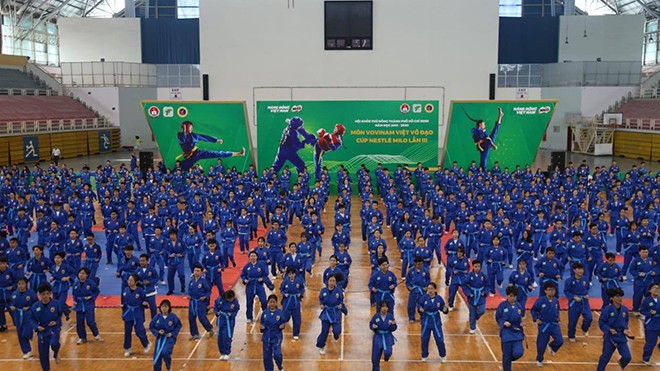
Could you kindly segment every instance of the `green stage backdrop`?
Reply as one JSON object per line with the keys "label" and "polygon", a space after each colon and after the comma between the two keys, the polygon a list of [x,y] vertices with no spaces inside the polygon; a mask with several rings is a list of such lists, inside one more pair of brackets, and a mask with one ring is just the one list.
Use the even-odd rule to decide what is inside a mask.
{"label": "green stage backdrop", "polygon": [[253,162],[245,106],[245,102],[210,102],[188,101],[141,101],[142,107],[166,166],[172,168],[177,160],[184,161],[182,146],[179,143],[179,136],[182,131],[181,124],[185,121],[191,121],[193,125],[193,133],[200,134],[223,140],[223,144],[198,140],[196,145],[197,149],[188,163],[201,164],[206,171],[213,165],[217,164],[217,158],[202,159],[205,157],[214,157],[211,151],[223,151],[240,152],[242,147],[245,147],[246,153],[245,157],[238,157],[222,158],[225,168],[236,166],[239,171],[246,169]]}
{"label": "green stage backdrop", "polygon": [[[279,151],[282,134],[288,126],[287,119],[298,116],[304,120],[304,130],[318,138],[318,130],[323,129],[332,133],[337,123],[343,124],[346,129],[341,147],[334,151],[328,151],[323,156],[323,166],[327,166],[334,181],[339,164],[343,164],[352,175],[363,163],[370,169],[375,169],[378,162],[391,167],[400,164],[414,164],[421,162],[427,166],[438,166],[438,142],[439,108],[438,101],[263,101],[257,102],[257,123],[258,165],[260,169],[272,166]],[[297,152],[304,162],[313,180],[315,167],[314,146],[306,145]],[[296,167],[288,160],[285,164],[294,172]]]}
{"label": "green stage backdrop", "polygon": [[472,132],[476,125],[472,119],[485,121],[487,135],[492,136],[498,114],[498,106],[503,109],[504,116],[498,132],[493,141],[497,148],[492,148],[487,157],[487,169],[491,168],[496,160],[502,170],[507,166],[512,170],[515,165],[532,164],[538,151],[540,143],[545,133],[554,112],[558,101],[554,100],[520,101],[452,101],[450,110],[449,131],[445,148],[444,167],[451,167],[455,160],[460,167],[468,168],[473,160],[480,166],[482,152],[479,151]]}

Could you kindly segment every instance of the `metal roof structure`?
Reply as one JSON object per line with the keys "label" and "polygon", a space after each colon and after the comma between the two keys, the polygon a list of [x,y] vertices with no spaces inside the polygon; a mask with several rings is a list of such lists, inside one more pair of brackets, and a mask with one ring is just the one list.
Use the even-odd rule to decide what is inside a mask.
{"label": "metal roof structure", "polygon": [[576,0],[576,6],[582,8],[586,7],[589,14],[644,14],[649,19],[660,18],[660,0],[586,0]]}
{"label": "metal roof structure", "polygon": [[0,10],[4,14],[12,13],[22,18],[31,17],[46,20],[58,17],[111,17],[124,9],[124,0],[0,0]]}

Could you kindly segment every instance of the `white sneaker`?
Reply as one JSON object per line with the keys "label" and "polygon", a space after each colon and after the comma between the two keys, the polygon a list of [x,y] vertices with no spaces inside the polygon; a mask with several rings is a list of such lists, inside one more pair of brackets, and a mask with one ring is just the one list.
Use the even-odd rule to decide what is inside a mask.
{"label": "white sneaker", "polygon": [[542,362],[537,361],[536,363],[537,367],[542,367],[544,366]]}
{"label": "white sneaker", "polygon": [[294,340],[296,341],[299,340],[299,336],[294,336],[293,339]]}
{"label": "white sneaker", "polygon": [[152,342],[149,342],[147,346],[144,350],[144,353],[147,354],[149,353],[152,347]]}
{"label": "white sneaker", "polygon": [[574,338],[569,338],[569,341],[573,343],[577,342],[576,341],[576,339]]}
{"label": "white sneaker", "polygon": [[326,353],[326,348],[324,347],[320,348],[319,347],[319,352],[321,355],[325,355]]}
{"label": "white sneaker", "polygon": [[538,286],[537,282],[533,282],[533,285],[531,285],[535,288],[539,287]]}
{"label": "white sneaker", "polygon": [[469,332],[469,334],[475,334],[476,330],[472,329],[470,329]]}
{"label": "white sneaker", "polygon": [[490,297],[494,297],[495,295],[493,293],[489,293],[488,296]]}
{"label": "white sneaker", "polygon": [[513,269],[513,265],[511,264],[509,264],[508,268],[511,269]]}
{"label": "white sneaker", "polygon": [[79,339],[76,343],[77,345],[81,345],[87,343],[87,340],[85,339]]}
{"label": "white sneaker", "polygon": [[648,361],[643,361],[644,365],[649,366],[660,366],[660,363],[655,363]]}
{"label": "white sneaker", "polygon": [[164,281],[159,281],[159,284],[164,285],[167,283]]}
{"label": "white sneaker", "polygon": [[456,309],[453,307],[449,307],[448,311],[449,309],[449,312],[452,312]]}
{"label": "white sneaker", "polygon": [[584,332],[584,337],[589,337],[589,332],[587,331]]}
{"label": "white sneaker", "polygon": [[23,354],[23,357],[21,357],[25,360],[29,359],[33,357],[32,352],[27,352],[29,353]]}
{"label": "white sneaker", "polygon": [[427,361],[427,357],[422,357],[421,360],[422,362],[426,362]]}
{"label": "white sneaker", "polygon": [[101,338],[100,334],[96,336],[95,335],[95,340],[98,342],[103,342],[104,340],[105,339]]}
{"label": "white sneaker", "polygon": [[250,319],[247,319],[247,324],[250,325],[254,323],[254,321]]}
{"label": "white sneaker", "polygon": [[126,349],[124,352],[124,356],[126,357],[130,357],[131,355],[131,349]]}
{"label": "white sneaker", "polygon": [[440,357],[440,362],[442,363],[446,363],[446,357]]}
{"label": "white sneaker", "polygon": [[333,343],[337,343],[339,340],[340,339],[335,339],[333,335],[332,339]]}
{"label": "white sneaker", "polygon": [[551,356],[555,356],[556,354],[555,350],[554,352],[548,345],[548,349],[547,347],[549,353]]}

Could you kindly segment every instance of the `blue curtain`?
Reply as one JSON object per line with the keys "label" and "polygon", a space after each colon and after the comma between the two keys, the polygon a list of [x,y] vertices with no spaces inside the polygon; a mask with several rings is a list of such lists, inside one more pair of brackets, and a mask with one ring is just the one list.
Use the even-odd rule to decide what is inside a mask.
{"label": "blue curtain", "polygon": [[183,19],[159,18],[157,19],[141,19],[141,26],[142,54],[142,62],[150,64],[200,64],[200,50],[199,19]]}
{"label": "blue curtain", "polygon": [[559,17],[536,17],[526,18],[500,17],[499,29],[498,64],[554,63],[558,62]]}

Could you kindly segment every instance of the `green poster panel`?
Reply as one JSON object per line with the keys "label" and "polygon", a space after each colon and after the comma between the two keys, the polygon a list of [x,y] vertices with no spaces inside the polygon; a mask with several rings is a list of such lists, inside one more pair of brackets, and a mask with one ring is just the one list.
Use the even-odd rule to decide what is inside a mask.
{"label": "green poster panel", "polygon": [[[257,123],[258,165],[261,170],[274,165],[277,171],[287,164],[292,171],[301,166],[306,166],[313,179],[318,166],[327,166],[334,181],[338,166],[343,164],[352,175],[364,164],[369,169],[375,169],[378,162],[393,169],[398,164],[415,164],[419,162],[426,166],[438,166],[438,144],[439,108],[438,101],[411,101],[257,101]],[[298,117],[303,121],[301,129]]]}
{"label": "green poster panel", "polygon": [[[474,160],[477,167],[485,167],[490,170],[496,160],[501,168],[509,167],[511,171],[517,165],[532,164],[538,151],[540,144],[549,124],[558,101],[554,100],[540,100],[536,101],[522,100],[520,101],[452,101],[450,109],[449,130],[445,147],[444,167],[449,168],[455,162],[466,170]],[[500,107],[503,114],[500,125],[496,125]]]}
{"label": "green poster panel", "polygon": [[[177,161],[181,161],[181,166],[185,171],[192,166],[199,164],[207,171],[211,165],[217,165],[217,159],[221,158],[226,169],[235,166],[238,171],[246,170],[253,161],[245,106],[245,102],[156,101],[141,101],[143,110],[166,166],[172,169]],[[245,149],[244,156],[239,154]]]}

